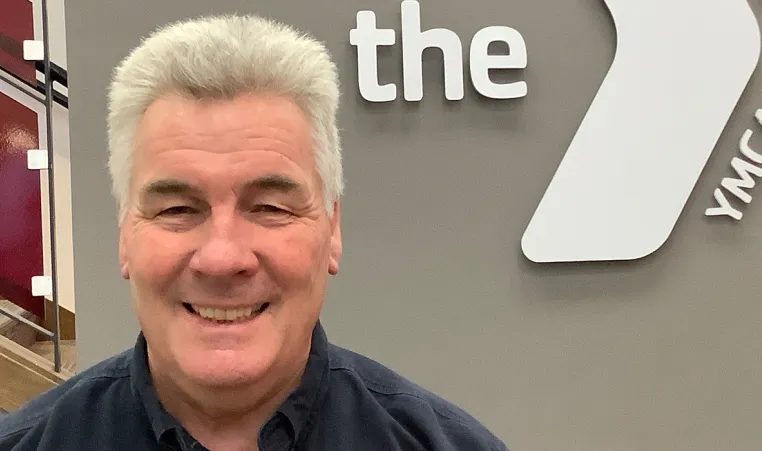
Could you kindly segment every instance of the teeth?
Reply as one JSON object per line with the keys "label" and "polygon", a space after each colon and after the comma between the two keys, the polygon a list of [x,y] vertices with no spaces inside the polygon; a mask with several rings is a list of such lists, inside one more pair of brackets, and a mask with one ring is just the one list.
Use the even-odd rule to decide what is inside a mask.
{"label": "teeth", "polygon": [[219,321],[234,321],[250,317],[254,313],[258,311],[251,307],[240,308],[236,309],[226,309],[204,308],[193,305],[191,305],[192,309],[202,317]]}

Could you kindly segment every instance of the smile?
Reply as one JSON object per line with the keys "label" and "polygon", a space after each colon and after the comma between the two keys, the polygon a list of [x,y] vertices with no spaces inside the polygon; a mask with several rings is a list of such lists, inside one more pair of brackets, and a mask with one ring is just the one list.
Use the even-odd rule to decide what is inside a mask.
{"label": "smile", "polygon": [[247,321],[256,317],[263,312],[269,307],[269,302],[267,302],[257,307],[244,307],[232,309],[225,309],[209,307],[204,307],[188,303],[182,303],[188,312],[210,321],[218,323],[238,323]]}

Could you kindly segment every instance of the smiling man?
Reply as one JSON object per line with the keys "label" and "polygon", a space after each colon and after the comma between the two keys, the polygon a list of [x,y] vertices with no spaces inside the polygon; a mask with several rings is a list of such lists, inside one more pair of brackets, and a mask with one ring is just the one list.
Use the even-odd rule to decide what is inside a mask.
{"label": "smiling man", "polygon": [[119,259],[122,276],[129,281],[141,331],[134,348],[97,365],[38,398],[0,423],[0,449],[19,451],[128,450],[391,451],[503,451],[506,446],[468,414],[368,358],[330,344],[319,320],[329,275],[337,275],[342,252],[339,202],[343,188],[340,144],[336,124],[339,91],[336,67],[322,44],[292,28],[253,16],[225,16],[175,23],[156,31],[118,66],[109,93],[109,163],[120,222]]}

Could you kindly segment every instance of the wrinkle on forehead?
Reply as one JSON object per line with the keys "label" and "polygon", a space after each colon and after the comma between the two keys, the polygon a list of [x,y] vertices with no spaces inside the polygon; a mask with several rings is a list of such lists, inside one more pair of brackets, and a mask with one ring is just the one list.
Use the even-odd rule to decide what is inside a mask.
{"label": "wrinkle on forehead", "polygon": [[157,151],[184,148],[220,153],[234,152],[240,150],[289,150],[293,159],[301,164],[303,157],[312,158],[313,142],[310,124],[306,116],[298,106],[287,98],[273,96],[243,95],[231,100],[203,101],[174,96],[160,98],[148,108],[139,126],[136,141],[136,149]]}
{"label": "wrinkle on forehead", "polygon": [[[246,158],[259,158],[254,154],[260,151],[276,154],[299,168],[309,180],[304,180],[322,193],[322,185],[314,156],[310,122],[300,108],[288,99],[275,96],[243,95],[231,100],[198,100],[177,96],[169,96],[159,99],[150,106],[141,122],[136,140],[136,153],[133,169],[143,172],[149,167],[165,165],[183,165],[185,160],[192,165],[197,152],[214,153],[224,158],[220,160],[203,156],[197,160],[202,164],[220,165],[225,172],[224,164],[234,166],[246,163]],[[275,166],[273,159],[263,158],[260,162],[265,166]],[[275,168],[261,168],[262,172],[273,171]]]}

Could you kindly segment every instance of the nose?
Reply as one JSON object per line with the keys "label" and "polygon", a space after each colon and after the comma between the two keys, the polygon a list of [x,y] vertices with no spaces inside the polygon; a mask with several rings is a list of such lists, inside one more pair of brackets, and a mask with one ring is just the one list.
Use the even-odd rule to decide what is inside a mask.
{"label": "nose", "polygon": [[246,238],[249,234],[237,226],[235,219],[218,219],[212,218],[202,242],[193,255],[189,263],[190,268],[200,275],[217,278],[244,276],[252,276],[258,268],[258,260],[251,246],[251,240]]}

